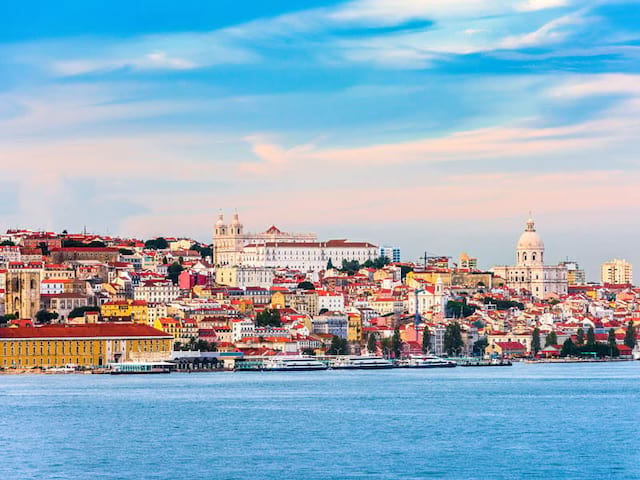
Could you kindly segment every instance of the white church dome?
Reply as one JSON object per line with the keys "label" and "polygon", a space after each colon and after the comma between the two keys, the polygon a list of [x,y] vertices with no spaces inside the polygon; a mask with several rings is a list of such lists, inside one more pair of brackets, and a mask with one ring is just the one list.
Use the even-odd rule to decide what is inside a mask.
{"label": "white church dome", "polygon": [[544,244],[540,236],[536,231],[535,226],[535,222],[530,218],[527,222],[527,226],[525,232],[521,235],[519,240],[517,244],[517,250],[544,250]]}

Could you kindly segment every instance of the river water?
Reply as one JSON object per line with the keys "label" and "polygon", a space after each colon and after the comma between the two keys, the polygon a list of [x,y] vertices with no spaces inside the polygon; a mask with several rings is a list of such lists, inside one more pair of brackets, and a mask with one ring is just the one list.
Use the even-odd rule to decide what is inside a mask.
{"label": "river water", "polygon": [[640,425],[640,362],[621,363],[542,365],[431,370],[339,371],[280,373],[214,373],[126,376],[92,375],[49,375],[0,376],[0,480],[105,479],[123,480],[164,479],[456,479],[640,479],[639,429]]}

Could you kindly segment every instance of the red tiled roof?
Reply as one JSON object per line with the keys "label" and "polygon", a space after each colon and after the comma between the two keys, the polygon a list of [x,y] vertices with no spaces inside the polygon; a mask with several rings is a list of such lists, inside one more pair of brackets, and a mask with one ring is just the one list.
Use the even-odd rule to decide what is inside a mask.
{"label": "red tiled roof", "polygon": [[108,323],[103,324],[73,325],[48,325],[40,327],[24,328],[0,328],[0,339],[23,338],[80,338],[103,337],[146,337],[169,338],[170,336],[163,332],[147,325],[130,323],[122,323],[118,324]]}

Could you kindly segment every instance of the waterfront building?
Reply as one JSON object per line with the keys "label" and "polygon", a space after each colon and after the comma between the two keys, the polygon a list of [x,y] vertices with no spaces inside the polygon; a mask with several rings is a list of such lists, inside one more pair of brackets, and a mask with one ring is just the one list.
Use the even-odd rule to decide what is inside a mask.
{"label": "waterfront building", "polygon": [[516,266],[497,266],[493,268],[493,272],[504,280],[509,288],[528,291],[536,298],[546,298],[550,295],[566,295],[568,290],[567,269],[564,265],[544,265],[545,245],[536,230],[534,221],[530,218],[526,224],[526,228],[518,241],[516,248]]}
{"label": "waterfront building", "polygon": [[632,284],[633,279],[632,266],[630,263],[623,259],[615,259],[608,262],[604,262],[601,266],[601,283],[604,284],[621,285]]}
{"label": "waterfront building", "polygon": [[102,366],[113,362],[138,361],[153,361],[170,358],[173,337],[149,326],[129,323],[111,324],[67,325],[49,325],[35,327],[0,328],[0,367],[6,368],[60,367],[71,364],[83,367]]}

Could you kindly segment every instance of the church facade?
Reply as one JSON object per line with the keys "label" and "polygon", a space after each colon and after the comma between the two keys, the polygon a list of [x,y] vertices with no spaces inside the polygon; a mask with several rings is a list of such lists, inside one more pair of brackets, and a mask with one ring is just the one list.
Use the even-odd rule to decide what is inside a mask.
{"label": "church facade", "polygon": [[493,273],[505,280],[507,286],[512,289],[529,291],[534,297],[543,299],[555,295],[566,295],[568,290],[567,269],[565,265],[544,265],[545,246],[536,230],[534,221],[529,219],[516,247],[516,264],[512,266],[494,266]]}

